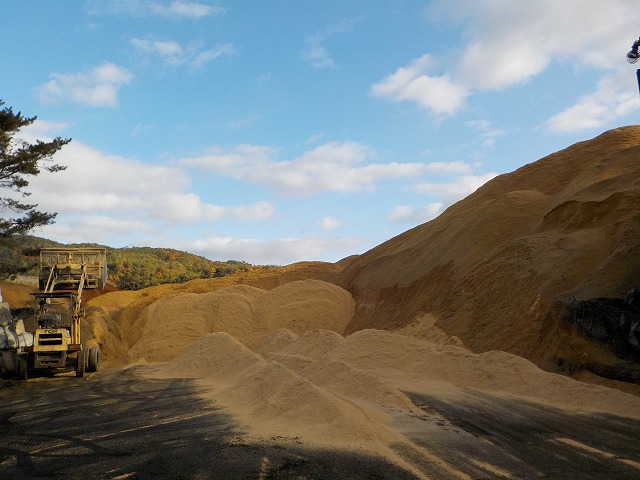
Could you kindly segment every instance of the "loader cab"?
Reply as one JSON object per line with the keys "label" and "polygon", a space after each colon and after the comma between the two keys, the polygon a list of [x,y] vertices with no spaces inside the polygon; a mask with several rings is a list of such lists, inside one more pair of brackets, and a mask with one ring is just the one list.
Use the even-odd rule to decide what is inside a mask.
{"label": "loader cab", "polygon": [[37,323],[38,328],[54,329],[61,328],[68,328],[68,322],[64,322],[61,314],[53,313],[42,313],[39,317]]}
{"label": "loader cab", "polygon": [[80,305],[80,299],[77,294],[67,291],[56,291],[49,293],[34,293],[37,302],[36,317],[36,329],[52,330],[53,329],[65,329],[68,337],[72,339],[67,343],[80,344],[80,319],[84,312]]}

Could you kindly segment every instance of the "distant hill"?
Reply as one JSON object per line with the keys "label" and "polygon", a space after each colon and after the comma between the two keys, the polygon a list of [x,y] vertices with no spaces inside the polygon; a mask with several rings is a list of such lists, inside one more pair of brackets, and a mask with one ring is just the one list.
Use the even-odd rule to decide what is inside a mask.
{"label": "distant hill", "polygon": [[128,289],[135,290],[151,286],[169,283],[183,283],[190,280],[225,276],[235,272],[251,270],[252,266],[246,262],[233,260],[223,261],[212,261],[200,256],[177,250],[164,248],[134,247],[128,247],[119,249],[107,248],[107,258],[109,279],[122,289]]}
{"label": "distant hill", "polygon": [[73,244],[65,245],[46,239],[33,236],[17,236],[0,240],[0,268],[5,277],[18,276],[36,276],[38,272],[38,253],[40,248],[61,246],[76,247],[106,247],[109,282],[120,289],[134,290],[167,283],[183,283],[190,280],[225,276],[240,271],[248,271],[252,269],[251,265],[243,261],[232,260],[222,261],[212,261],[200,256],[177,250],[165,248],[135,247],[113,248],[96,244]]}

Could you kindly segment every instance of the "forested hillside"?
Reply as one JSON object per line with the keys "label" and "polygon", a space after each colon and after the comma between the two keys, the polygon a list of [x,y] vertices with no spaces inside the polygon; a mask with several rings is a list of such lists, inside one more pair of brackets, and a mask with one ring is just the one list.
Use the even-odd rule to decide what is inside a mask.
{"label": "forested hillside", "polygon": [[120,288],[133,290],[166,283],[181,283],[191,280],[201,278],[221,277],[237,271],[246,271],[252,269],[251,265],[245,262],[232,260],[224,261],[211,261],[203,257],[176,250],[163,248],[135,247],[128,247],[119,249],[107,248],[107,256],[109,279]]}
{"label": "forested hillside", "polygon": [[[95,244],[69,244],[68,247],[106,247],[109,281],[115,286],[121,289],[133,290],[166,283],[179,283],[201,278],[221,277],[239,271],[249,271],[253,267],[246,262],[234,260],[220,261],[212,261],[200,256],[176,250],[164,248],[136,247],[113,248]],[[2,278],[21,276],[36,276],[38,271],[38,253],[40,248],[62,246],[62,244],[34,236],[15,236],[8,238],[0,239],[0,270]]]}

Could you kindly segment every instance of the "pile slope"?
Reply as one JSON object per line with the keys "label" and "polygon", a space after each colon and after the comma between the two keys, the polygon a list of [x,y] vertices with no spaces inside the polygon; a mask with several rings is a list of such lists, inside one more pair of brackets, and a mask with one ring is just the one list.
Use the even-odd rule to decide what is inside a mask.
{"label": "pile slope", "polygon": [[[302,262],[278,268],[255,269],[219,278],[196,280],[180,284],[167,284],[151,287],[136,291],[118,291],[105,294],[91,300],[86,305],[86,327],[82,329],[84,343],[96,342],[101,345],[105,364],[115,366],[128,364],[133,358],[137,361],[146,357],[139,346],[130,353],[136,343],[148,341],[143,338],[147,334],[162,336],[162,329],[156,333],[156,318],[151,312],[157,309],[156,301],[162,303],[169,301],[175,306],[182,302],[179,296],[190,295],[195,302],[176,312],[166,323],[173,329],[180,329],[181,322],[193,319],[202,324],[195,327],[196,331],[211,320],[205,319],[206,309],[201,308],[209,301],[198,302],[200,294],[211,294],[231,287],[242,286],[268,291],[292,282],[311,279],[332,284],[340,265],[322,262]],[[231,303],[227,309],[231,316],[243,311],[242,305]],[[199,311],[200,315],[189,313],[191,309]],[[220,311],[220,306],[215,306],[214,311]],[[337,292],[344,293],[339,288],[335,287]],[[344,300],[344,295],[340,294],[340,301]],[[202,332],[209,331],[206,327]]]}
{"label": "pile slope", "polygon": [[[433,220],[410,230],[351,260],[340,273],[338,283],[354,295],[358,309],[345,334],[367,328],[420,330],[420,323],[426,320],[448,335],[458,337],[475,353],[496,349],[520,355],[548,368],[558,365],[590,369],[615,377],[622,364],[606,348],[602,348],[560,322],[563,306],[570,300],[603,297],[621,297],[640,282],[640,126],[629,126],[607,132],[492,180]],[[624,368],[634,370],[633,365],[622,362]]]}

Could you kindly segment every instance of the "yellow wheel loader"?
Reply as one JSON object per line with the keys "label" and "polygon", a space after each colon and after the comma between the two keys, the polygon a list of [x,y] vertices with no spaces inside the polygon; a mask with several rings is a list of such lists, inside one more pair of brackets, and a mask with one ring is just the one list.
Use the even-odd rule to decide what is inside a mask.
{"label": "yellow wheel loader", "polygon": [[75,371],[76,376],[81,377],[87,372],[95,372],[99,369],[100,353],[98,345],[87,348],[81,342],[81,321],[84,317],[84,311],[81,304],[83,289],[103,289],[107,279],[106,248],[47,248],[40,251],[39,292],[33,294],[36,302],[35,326],[32,345],[21,346],[17,348],[14,369],[18,378],[26,379],[29,372],[41,370],[50,371]]}

